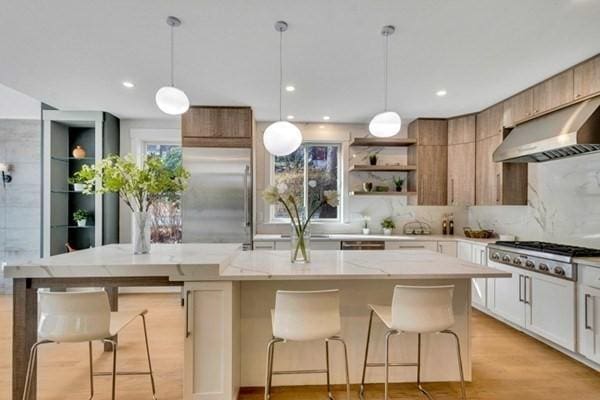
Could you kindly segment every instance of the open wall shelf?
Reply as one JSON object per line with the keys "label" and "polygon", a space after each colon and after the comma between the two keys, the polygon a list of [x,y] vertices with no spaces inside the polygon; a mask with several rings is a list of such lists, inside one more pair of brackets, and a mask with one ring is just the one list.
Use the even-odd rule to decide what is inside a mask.
{"label": "open wall shelf", "polygon": [[352,191],[348,194],[351,196],[413,196],[417,194],[416,192],[397,192],[393,191],[383,192],[376,192],[374,191],[372,192],[356,191]]}
{"label": "open wall shelf", "polygon": [[402,138],[392,139],[394,138],[387,139],[371,138],[355,138],[350,144],[350,146],[380,147],[403,147],[410,146],[416,144],[416,139],[408,138]]}
{"label": "open wall shelf", "polygon": [[350,168],[349,172],[402,172],[415,171],[417,166],[413,165],[355,165]]}

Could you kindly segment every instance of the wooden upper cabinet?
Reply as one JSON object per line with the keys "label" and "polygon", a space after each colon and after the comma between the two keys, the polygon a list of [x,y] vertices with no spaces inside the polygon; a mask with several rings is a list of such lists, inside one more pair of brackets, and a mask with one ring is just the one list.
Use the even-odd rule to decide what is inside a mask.
{"label": "wooden upper cabinet", "polygon": [[595,94],[600,93],[600,55],[599,55],[579,65],[574,68],[574,98],[576,99]]}
{"label": "wooden upper cabinet", "polygon": [[415,138],[417,141],[417,145],[441,145],[446,146],[448,143],[448,124],[447,120],[441,119],[417,119],[410,124],[408,130],[409,138]]}
{"label": "wooden upper cabinet", "polygon": [[572,68],[547,80],[533,87],[534,114],[542,113],[570,102],[574,100],[574,73]]}
{"label": "wooden upper cabinet", "polygon": [[524,91],[506,100],[504,104],[504,112],[503,125],[506,127],[514,127],[516,122],[523,120],[532,116],[534,108],[533,101],[533,88]]}
{"label": "wooden upper cabinet", "polygon": [[184,147],[252,147],[252,137],[254,125],[252,111],[250,107],[227,107],[193,106],[187,112],[182,115],[182,142]]}
{"label": "wooden upper cabinet", "polygon": [[463,206],[475,204],[475,148],[476,126],[476,115],[471,115],[448,120],[448,162],[447,195],[448,205]]}
{"label": "wooden upper cabinet", "polygon": [[481,140],[485,138],[502,134],[503,130],[504,116],[504,103],[499,103],[477,114],[477,120],[476,139]]}
{"label": "wooden upper cabinet", "polygon": [[495,163],[492,159],[492,154],[502,141],[502,136],[496,135],[478,140],[476,141],[476,177],[475,181],[476,195],[476,205],[497,205],[502,204],[501,200],[502,186],[502,176],[501,163]]}

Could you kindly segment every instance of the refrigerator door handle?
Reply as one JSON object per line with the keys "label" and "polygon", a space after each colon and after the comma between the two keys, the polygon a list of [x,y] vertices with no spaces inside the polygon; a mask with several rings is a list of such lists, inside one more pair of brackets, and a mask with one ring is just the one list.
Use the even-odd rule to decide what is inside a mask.
{"label": "refrigerator door handle", "polygon": [[251,224],[249,220],[249,196],[250,198],[249,189],[249,184],[248,179],[250,175],[250,166],[246,164],[245,168],[244,177],[244,220],[242,226],[247,227],[249,227]]}

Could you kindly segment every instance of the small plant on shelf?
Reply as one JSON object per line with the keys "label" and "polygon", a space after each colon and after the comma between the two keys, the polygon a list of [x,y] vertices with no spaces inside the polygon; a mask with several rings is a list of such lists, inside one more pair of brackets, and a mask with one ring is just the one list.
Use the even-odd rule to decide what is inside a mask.
{"label": "small plant on shelf", "polygon": [[377,160],[378,158],[376,153],[372,153],[368,155],[369,161],[369,162],[371,166],[375,166],[377,164]]}
{"label": "small plant on shelf", "polygon": [[396,192],[402,192],[403,189],[404,179],[397,177],[395,177],[394,175],[393,180],[396,190]]}
{"label": "small plant on shelf", "polygon": [[81,209],[77,209],[73,214],[73,219],[77,224],[77,226],[81,227],[85,227],[87,223],[87,220],[89,216],[89,212],[85,210]]}
{"label": "small plant on shelf", "polygon": [[395,224],[392,218],[393,217],[386,217],[381,223],[381,227],[382,225],[384,235],[390,235],[392,234],[392,230],[395,229]]}
{"label": "small plant on shelf", "polygon": [[72,185],[75,192],[82,192],[85,190],[86,182],[94,179],[94,175],[93,170],[89,169],[83,169],[74,173],[73,176],[68,179],[68,183]]}

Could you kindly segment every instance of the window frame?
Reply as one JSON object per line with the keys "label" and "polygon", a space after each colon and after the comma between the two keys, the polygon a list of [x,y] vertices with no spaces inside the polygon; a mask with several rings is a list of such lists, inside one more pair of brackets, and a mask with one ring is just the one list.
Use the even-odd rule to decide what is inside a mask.
{"label": "window frame", "polygon": [[[337,146],[337,159],[338,163],[337,170],[337,191],[339,196],[339,200],[337,218],[320,219],[315,217],[311,219],[311,223],[326,224],[338,224],[343,223],[344,219],[345,196],[343,196],[342,189],[344,186],[344,161],[343,157],[344,153],[344,141],[329,140],[325,141],[307,140],[300,145],[304,147],[305,156],[304,159],[304,177],[303,194],[304,202],[303,207],[307,208],[308,190],[308,184],[307,180],[308,174],[308,169],[307,147],[314,146]],[[269,218],[268,222],[273,224],[290,223],[290,218],[281,218],[275,216],[275,205],[268,205],[268,212]],[[269,153],[269,185],[275,185],[275,156]]]}

